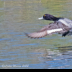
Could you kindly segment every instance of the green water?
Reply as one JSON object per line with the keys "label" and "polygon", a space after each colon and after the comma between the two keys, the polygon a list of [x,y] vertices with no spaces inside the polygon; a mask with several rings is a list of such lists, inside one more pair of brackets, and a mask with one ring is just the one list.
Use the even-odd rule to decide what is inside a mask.
{"label": "green water", "polygon": [[42,15],[47,13],[60,17],[66,17],[72,20],[72,0],[49,0],[51,1],[47,0],[0,0],[0,68],[8,68],[12,69],[12,68],[35,69],[39,68],[40,69],[57,69],[55,68],[60,69],[64,68],[68,69],[72,68],[72,40],[72,36],[62,37],[61,35],[55,34],[51,36],[47,36],[43,38],[37,39],[31,39],[25,36],[24,34],[25,32],[30,33],[36,31],[37,31],[44,26],[50,23],[51,21],[38,20],[38,18],[42,16]]}

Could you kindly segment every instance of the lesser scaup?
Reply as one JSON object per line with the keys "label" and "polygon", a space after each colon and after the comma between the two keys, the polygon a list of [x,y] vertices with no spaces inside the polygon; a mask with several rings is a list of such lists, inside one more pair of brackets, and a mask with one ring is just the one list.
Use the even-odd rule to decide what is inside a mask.
{"label": "lesser scaup", "polygon": [[37,19],[42,20],[50,20],[55,22],[51,23],[44,27],[40,30],[37,32],[31,33],[29,34],[25,33],[26,35],[27,36],[31,38],[39,38],[43,37],[47,35],[52,35],[54,33],[62,34],[62,36],[71,35],[72,33],[72,21],[69,19],[61,17],[56,17],[52,15],[48,14],[44,14],[43,17]]}

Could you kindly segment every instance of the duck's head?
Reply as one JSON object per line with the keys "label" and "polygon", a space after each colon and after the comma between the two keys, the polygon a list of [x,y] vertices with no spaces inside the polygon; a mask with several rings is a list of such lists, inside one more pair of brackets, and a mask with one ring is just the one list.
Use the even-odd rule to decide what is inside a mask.
{"label": "duck's head", "polygon": [[42,20],[47,20],[56,21],[60,18],[58,18],[52,15],[49,14],[45,14],[41,17],[37,19]]}
{"label": "duck's head", "polygon": [[49,14],[44,14],[43,17],[37,18],[40,20],[49,20],[49,16],[50,18]]}

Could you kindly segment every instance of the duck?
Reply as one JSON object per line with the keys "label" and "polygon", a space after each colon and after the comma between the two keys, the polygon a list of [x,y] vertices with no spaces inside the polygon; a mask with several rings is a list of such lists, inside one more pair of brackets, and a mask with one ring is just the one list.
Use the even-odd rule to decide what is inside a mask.
{"label": "duck", "polygon": [[62,37],[64,37],[68,35],[68,36],[71,35],[72,35],[72,20],[68,19],[69,18],[57,17],[50,14],[45,14],[41,17],[37,19],[40,20],[47,20],[52,21],[54,22],[50,23],[39,30],[39,31],[28,34],[29,33],[25,33],[26,36],[32,38],[40,38],[44,37],[48,35],[51,35],[57,33],[58,34],[62,34]]}

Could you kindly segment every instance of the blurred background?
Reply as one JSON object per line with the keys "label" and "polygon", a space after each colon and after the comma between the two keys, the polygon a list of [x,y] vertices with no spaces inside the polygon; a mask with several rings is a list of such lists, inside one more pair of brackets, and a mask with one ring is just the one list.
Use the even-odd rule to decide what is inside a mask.
{"label": "blurred background", "polygon": [[[64,17],[68,18],[72,20],[72,0],[39,0],[0,0],[0,69],[5,68],[12,68],[35,69],[64,69],[68,69],[72,68],[72,36],[61,37],[63,36],[56,34],[55,34],[51,36],[47,36],[43,38],[37,39],[31,39],[27,37],[26,37],[24,33],[30,33],[36,31],[37,31],[44,26],[52,22],[50,21],[38,20],[38,18],[43,16],[43,15],[47,13],[59,17]],[[26,67],[18,67],[23,65],[29,65]],[[14,66],[12,65],[16,65],[17,67],[13,67]],[[8,67],[9,65],[12,66],[12,67]],[[4,65],[5,67],[2,66]]]}

